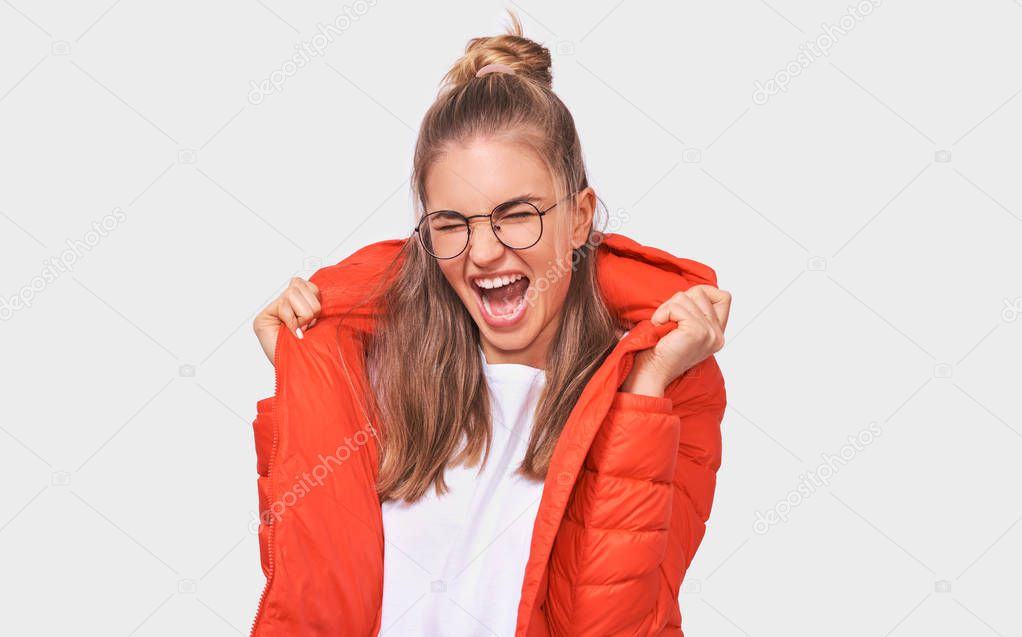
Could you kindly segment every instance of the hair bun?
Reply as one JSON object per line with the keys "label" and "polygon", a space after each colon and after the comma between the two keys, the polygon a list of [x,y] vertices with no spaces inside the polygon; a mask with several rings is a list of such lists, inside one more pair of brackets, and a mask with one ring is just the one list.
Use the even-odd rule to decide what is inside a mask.
{"label": "hair bun", "polygon": [[551,57],[549,51],[545,46],[523,36],[523,29],[520,21],[512,11],[508,10],[511,20],[511,25],[503,35],[472,38],[466,46],[465,53],[453,66],[443,78],[442,85],[451,88],[464,84],[474,79],[478,70],[489,64],[504,64],[513,69],[515,75],[527,78],[552,90]]}

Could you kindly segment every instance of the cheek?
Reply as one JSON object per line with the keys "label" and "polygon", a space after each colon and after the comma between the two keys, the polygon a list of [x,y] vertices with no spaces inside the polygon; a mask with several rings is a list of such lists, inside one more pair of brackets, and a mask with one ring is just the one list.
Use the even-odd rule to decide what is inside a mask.
{"label": "cheek", "polygon": [[447,263],[440,266],[441,271],[448,284],[458,294],[464,294],[463,278],[461,276],[461,268],[457,267],[453,264]]}
{"label": "cheek", "polygon": [[571,265],[571,251],[562,252],[555,249],[551,249],[542,256],[530,264],[534,277],[532,283],[535,288],[536,299],[545,306],[548,314],[556,313],[561,307],[569,289],[572,275]]}

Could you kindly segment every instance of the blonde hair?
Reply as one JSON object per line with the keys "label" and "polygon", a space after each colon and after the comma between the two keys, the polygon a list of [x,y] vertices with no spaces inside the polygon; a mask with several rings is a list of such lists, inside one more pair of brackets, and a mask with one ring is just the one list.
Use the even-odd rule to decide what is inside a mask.
{"label": "blonde hair", "polygon": [[[380,426],[378,491],[381,499],[419,500],[432,484],[438,495],[446,493],[445,468],[466,462],[471,467],[488,457],[492,438],[489,396],[479,353],[480,339],[477,325],[433,257],[427,254],[413,235],[407,239],[395,261],[397,269],[379,298],[381,311],[378,327],[366,340],[366,365]],[[415,150],[411,187],[416,196],[416,218],[425,214],[427,174],[434,161],[449,148],[479,137],[503,139],[524,146],[548,166],[560,198],[589,187],[580,142],[570,111],[552,91],[551,58],[547,48],[523,36],[518,16],[509,11],[513,23],[506,34],[470,39],[464,53],[443,78],[436,100],[423,117]],[[583,388],[617,342],[618,326],[599,294],[595,266],[597,242],[589,241],[573,252],[571,280],[547,364],[545,388],[539,400],[526,454],[517,472],[537,480],[544,480],[556,442]],[[515,73],[490,73],[476,78],[476,71],[491,63],[507,64]]]}

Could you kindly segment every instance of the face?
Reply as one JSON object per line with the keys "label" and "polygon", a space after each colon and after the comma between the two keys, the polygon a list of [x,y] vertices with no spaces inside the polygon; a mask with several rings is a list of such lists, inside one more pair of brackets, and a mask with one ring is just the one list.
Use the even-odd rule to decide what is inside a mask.
{"label": "face", "polygon": [[[479,328],[483,351],[489,363],[518,363],[545,369],[547,355],[558,326],[571,275],[571,252],[586,242],[595,207],[595,192],[588,188],[557,203],[553,177],[543,162],[527,148],[506,142],[479,138],[464,146],[454,146],[430,167],[426,184],[426,212],[453,210],[468,216],[490,213],[499,204],[526,196],[534,196],[533,204],[541,211],[550,209],[542,218],[542,234],[536,245],[520,250],[510,249],[498,240],[486,218],[470,219],[469,244],[458,257],[436,260],[447,281],[459,297]],[[509,233],[511,224],[509,220],[501,226]]]}

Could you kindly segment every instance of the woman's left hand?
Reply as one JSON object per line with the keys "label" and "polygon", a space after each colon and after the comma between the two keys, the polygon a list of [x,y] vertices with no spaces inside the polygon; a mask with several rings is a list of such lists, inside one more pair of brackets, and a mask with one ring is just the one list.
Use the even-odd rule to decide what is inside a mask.
{"label": "woman's left hand", "polygon": [[626,392],[662,396],[665,388],[683,373],[722,348],[725,342],[724,334],[730,310],[731,296],[728,292],[709,285],[697,285],[677,293],[660,305],[651,318],[652,324],[657,325],[676,320],[678,327],[660,338],[655,347],[637,353],[632,369],[620,390]]}

